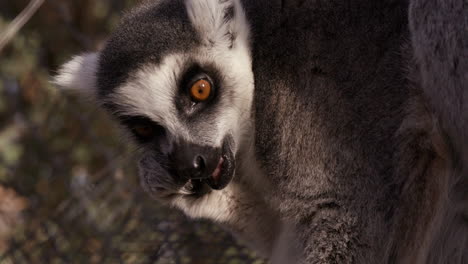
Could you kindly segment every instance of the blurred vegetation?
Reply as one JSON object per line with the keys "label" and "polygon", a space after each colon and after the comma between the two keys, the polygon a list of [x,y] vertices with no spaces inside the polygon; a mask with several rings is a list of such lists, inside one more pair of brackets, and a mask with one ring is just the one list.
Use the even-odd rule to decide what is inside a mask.
{"label": "blurred vegetation", "polygon": [[[50,77],[59,65],[76,53],[99,49],[120,18],[122,10],[135,5],[133,0],[50,0],[45,2],[35,15],[0,54],[0,263],[222,263],[264,263],[253,256],[251,252],[236,244],[230,236],[211,223],[189,220],[179,212],[165,207],[150,199],[140,188],[132,154],[132,148],[119,138],[119,133],[107,116],[92,104],[59,91],[49,84]],[[24,0],[0,0],[0,33],[29,2]]]}

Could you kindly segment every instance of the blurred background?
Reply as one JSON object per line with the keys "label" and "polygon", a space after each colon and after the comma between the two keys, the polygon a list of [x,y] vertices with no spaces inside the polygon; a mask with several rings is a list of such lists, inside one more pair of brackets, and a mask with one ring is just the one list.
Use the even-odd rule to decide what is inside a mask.
{"label": "blurred background", "polygon": [[[93,105],[72,95],[61,92],[50,85],[49,80],[59,66],[74,54],[99,49],[110,32],[118,22],[123,10],[135,5],[136,0],[45,0],[25,25],[0,52],[0,263],[168,263],[230,263],[265,263],[251,252],[235,242],[230,235],[208,222],[190,220],[174,209],[167,208],[150,199],[139,186],[132,148],[120,137],[117,128],[109,121],[107,116]],[[0,0],[0,40],[9,25],[28,4],[28,0]]]}

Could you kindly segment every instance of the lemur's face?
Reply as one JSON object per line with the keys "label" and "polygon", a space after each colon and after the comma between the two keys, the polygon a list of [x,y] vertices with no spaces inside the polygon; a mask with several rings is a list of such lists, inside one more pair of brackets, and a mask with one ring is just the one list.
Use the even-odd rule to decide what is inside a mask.
{"label": "lemur's face", "polygon": [[104,107],[110,111],[141,147],[142,155],[139,165],[142,182],[148,191],[160,198],[177,194],[199,194],[212,189],[222,189],[229,183],[235,173],[236,155],[250,128],[251,110],[253,95],[253,79],[248,41],[248,29],[245,15],[237,0],[167,0],[145,5],[128,14],[101,52],[77,57],[63,67],[55,82],[64,87],[90,91]]}

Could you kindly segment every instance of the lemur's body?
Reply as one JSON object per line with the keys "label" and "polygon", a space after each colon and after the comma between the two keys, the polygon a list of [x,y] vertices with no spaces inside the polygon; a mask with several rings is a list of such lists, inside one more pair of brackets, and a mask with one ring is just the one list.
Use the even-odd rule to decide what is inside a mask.
{"label": "lemur's body", "polygon": [[160,0],[146,3],[127,15],[102,52],[77,58],[65,66],[56,80],[61,86],[88,89],[132,132],[144,147],[140,168],[143,185],[153,197],[178,207],[192,217],[205,217],[227,226],[276,263],[465,263],[468,258],[468,160],[467,61],[468,46],[466,6],[462,0],[428,0],[426,5],[418,0],[295,1],[247,0]]}

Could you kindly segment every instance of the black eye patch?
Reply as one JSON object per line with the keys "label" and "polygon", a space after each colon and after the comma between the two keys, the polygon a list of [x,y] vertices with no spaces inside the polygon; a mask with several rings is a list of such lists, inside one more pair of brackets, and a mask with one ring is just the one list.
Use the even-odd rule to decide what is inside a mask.
{"label": "black eye patch", "polygon": [[124,126],[127,127],[132,134],[138,142],[143,144],[147,143],[152,142],[166,136],[166,130],[162,126],[148,118],[143,116],[122,116],[118,118]]}

